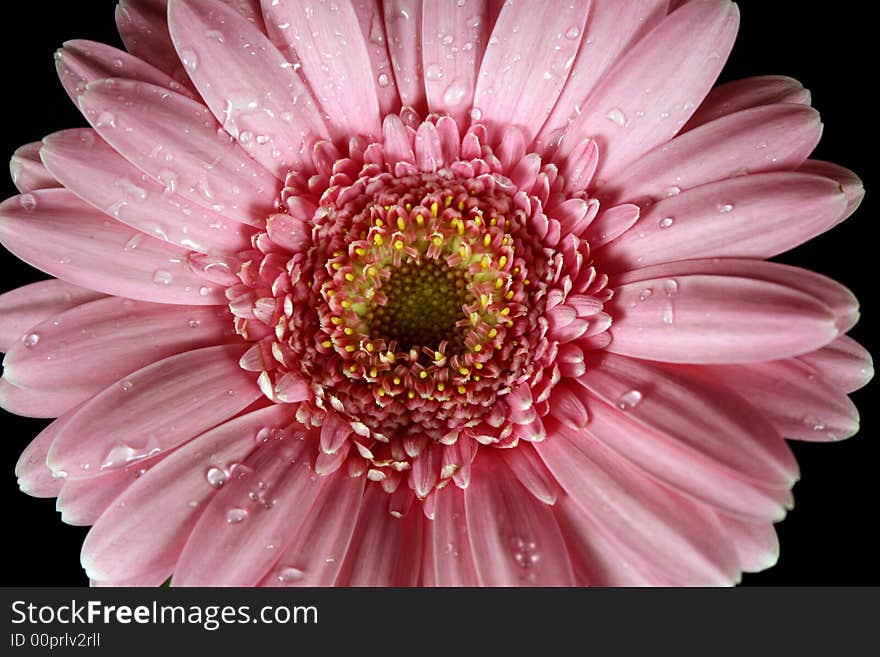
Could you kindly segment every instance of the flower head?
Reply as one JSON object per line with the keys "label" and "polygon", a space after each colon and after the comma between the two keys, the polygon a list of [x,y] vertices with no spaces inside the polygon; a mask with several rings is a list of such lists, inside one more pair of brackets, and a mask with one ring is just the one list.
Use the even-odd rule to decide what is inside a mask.
{"label": "flower head", "polygon": [[737,6],[725,0],[632,3],[580,0],[553,7],[527,2],[336,2],[189,0],[130,0],[119,5],[117,20],[128,53],[95,42],[69,41],[57,54],[59,76],[92,128],[61,131],[18,151],[11,166],[22,194],[0,205],[0,238],[10,251],[57,278],[5,294],[3,407],[24,414],[58,418],[27,447],[16,469],[23,491],[57,497],[66,522],[94,525],[82,550],[84,568],[97,584],[243,585],[417,585],[727,584],[776,561],[775,523],[785,515],[799,471],[784,439],[837,440],[857,431],[858,416],[846,395],[872,377],[870,355],[844,335],[858,319],[857,303],[847,289],[820,275],[766,260],[839,223],[854,211],[863,193],[858,177],[836,165],[807,159],[819,139],[820,121],[801,85],[785,77],[753,78],[710,89],[730,52],[738,22]]}

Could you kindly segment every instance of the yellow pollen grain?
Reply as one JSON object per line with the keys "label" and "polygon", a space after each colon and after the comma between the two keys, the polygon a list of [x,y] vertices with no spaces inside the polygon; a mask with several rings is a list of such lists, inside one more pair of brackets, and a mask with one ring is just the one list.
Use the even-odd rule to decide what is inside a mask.
{"label": "yellow pollen grain", "polygon": [[341,303],[341,306],[346,309],[348,309],[352,307],[351,301],[347,300],[343,300]]}
{"label": "yellow pollen grain", "polygon": [[344,347],[345,351],[350,353],[355,351],[355,346],[350,344]]}
{"label": "yellow pollen grain", "polygon": [[500,290],[503,286],[504,284],[504,280],[500,278],[497,278],[495,282],[495,288]]}
{"label": "yellow pollen grain", "polygon": [[378,370],[375,368],[371,368],[370,373],[370,377],[374,378],[377,377],[378,373]]}
{"label": "yellow pollen grain", "polygon": [[490,221],[490,226],[496,226],[498,222],[498,218],[496,217],[492,217]]}
{"label": "yellow pollen grain", "polygon": [[400,240],[396,240],[394,243],[394,248],[399,251],[402,251],[404,248],[404,243]]}
{"label": "yellow pollen grain", "polygon": [[345,327],[343,330],[344,334],[347,335],[352,335],[353,333],[353,329],[349,327]]}
{"label": "yellow pollen grain", "polygon": [[507,260],[507,256],[503,255],[499,258],[498,264],[499,262],[499,268],[503,268],[507,263],[508,259]]}
{"label": "yellow pollen grain", "polygon": [[431,213],[434,218],[438,217],[438,212],[439,208],[438,204],[435,200],[431,205],[430,208]]}
{"label": "yellow pollen grain", "polygon": [[508,316],[510,312],[510,308],[506,306],[500,311],[500,315],[504,316]]}
{"label": "yellow pollen grain", "polygon": [[491,259],[487,256],[483,256],[481,260],[481,266],[484,270],[488,269],[491,263]]}
{"label": "yellow pollen grain", "polygon": [[335,316],[331,317],[331,322],[335,325],[339,325],[341,324],[343,320],[339,317]]}
{"label": "yellow pollen grain", "polygon": [[383,239],[381,235],[379,234],[375,234],[374,237],[374,243],[379,246],[383,245]]}
{"label": "yellow pollen grain", "polygon": [[481,379],[482,378],[478,375],[475,375],[473,378],[473,379],[475,382],[479,382]]}
{"label": "yellow pollen grain", "polygon": [[504,237],[501,242],[502,246],[508,246],[510,243],[510,241],[508,237]]}
{"label": "yellow pollen grain", "polygon": [[444,207],[448,208],[451,204],[453,200],[453,196],[446,196],[444,200]]}
{"label": "yellow pollen grain", "polygon": [[523,284],[525,286],[529,286],[530,284],[530,280],[528,279],[524,279]]}
{"label": "yellow pollen grain", "polygon": [[412,210],[412,204],[410,203],[406,203],[405,206],[406,211],[409,212]]}
{"label": "yellow pollen grain", "polygon": [[434,359],[435,361],[439,361],[443,359],[444,355],[440,352],[435,350],[434,355]]}
{"label": "yellow pollen grain", "polygon": [[355,249],[355,253],[359,256],[362,257],[366,255],[366,250],[362,248],[359,247]]}
{"label": "yellow pollen grain", "polygon": [[485,308],[487,307],[490,301],[489,297],[485,294],[481,294],[480,297],[480,302],[482,307]]}
{"label": "yellow pollen grain", "polygon": [[476,344],[475,346],[474,344],[473,351],[476,353],[478,353],[482,351],[482,345],[480,344]]}
{"label": "yellow pollen grain", "polygon": [[483,239],[483,243],[485,247],[489,247],[491,243],[491,235],[487,233],[484,237]]}
{"label": "yellow pollen grain", "polygon": [[372,343],[367,343],[365,346],[366,350],[371,353],[376,349]]}
{"label": "yellow pollen grain", "polygon": [[397,225],[400,231],[405,230],[406,226],[405,222],[402,217],[398,217],[397,220]]}
{"label": "yellow pollen grain", "polygon": [[386,392],[384,389],[385,388],[379,388],[377,391],[377,393],[380,397],[385,396]]}
{"label": "yellow pollen grain", "polygon": [[342,266],[341,263],[335,262],[333,263],[332,264],[332,268],[337,271],[341,269]]}
{"label": "yellow pollen grain", "polygon": [[338,250],[334,252],[333,253],[333,257],[341,257],[343,254],[343,252]]}
{"label": "yellow pollen grain", "polygon": [[[483,369],[483,363],[479,362],[474,362],[474,367],[479,370]],[[478,376],[474,376],[475,381],[476,380],[480,380]]]}
{"label": "yellow pollen grain", "polygon": [[371,265],[372,266],[367,267],[366,274],[371,277],[375,277],[377,275],[377,271],[375,267]]}
{"label": "yellow pollen grain", "polygon": [[344,275],[346,281],[353,282],[355,279],[354,275],[350,273],[346,273],[345,276]]}
{"label": "yellow pollen grain", "polygon": [[416,222],[418,226],[423,226],[424,224],[424,217],[420,214],[419,213],[416,217]]}
{"label": "yellow pollen grain", "polygon": [[515,295],[513,290],[509,290],[505,296],[505,299],[509,300],[513,299],[513,298]]}
{"label": "yellow pollen grain", "polygon": [[465,386],[461,385],[460,384],[457,388],[458,393],[463,395],[466,394],[467,391]]}
{"label": "yellow pollen grain", "polygon": [[488,332],[488,336],[491,338],[495,338],[498,334],[498,333],[497,329],[493,328]]}
{"label": "yellow pollen grain", "polygon": [[442,382],[438,382],[436,387],[439,392],[443,392],[445,390],[445,386]]}
{"label": "yellow pollen grain", "polygon": [[380,218],[376,218],[374,223],[376,227],[381,227],[385,224],[383,222]]}
{"label": "yellow pollen grain", "polygon": [[357,365],[352,365],[348,368],[351,373],[355,373],[356,372],[358,368]]}
{"label": "yellow pollen grain", "polygon": [[413,399],[415,397],[415,393],[412,391],[408,391],[407,395],[409,399]]}
{"label": "yellow pollen grain", "polygon": [[437,247],[442,247],[443,245],[443,241],[442,237],[438,236],[434,236],[432,242],[433,240],[433,244]]}
{"label": "yellow pollen grain", "polygon": [[457,205],[459,211],[463,211],[465,206],[465,204],[464,200],[463,200],[458,203],[458,207]]}
{"label": "yellow pollen grain", "polygon": [[322,346],[326,348],[328,348],[332,347],[332,343],[330,340],[326,340],[322,342]]}
{"label": "yellow pollen grain", "polygon": [[427,378],[428,374],[427,371],[423,370],[419,372],[419,378],[423,379]]}
{"label": "yellow pollen grain", "polygon": [[470,370],[464,367],[462,367],[457,371],[464,376],[469,376],[470,374]]}
{"label": "yellow pollen grain", "polygon": [[394,377],[392,380],[395,386],[396,385],[400,385],[401,381],[402,380],[398,377]]}

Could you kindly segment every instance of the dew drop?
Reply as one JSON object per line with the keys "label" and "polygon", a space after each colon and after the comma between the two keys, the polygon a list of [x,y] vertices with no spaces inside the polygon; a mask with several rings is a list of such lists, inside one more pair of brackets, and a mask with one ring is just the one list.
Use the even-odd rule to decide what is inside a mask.
{"label": "dew drop", "polygon": [[661,319],[663,323],[668,325],[672,325],[674,320],[674,307],[672,301],[668,301],[664,303],[663,309],[661,315]]}
{"label": "dew drop", "polygon": [[669,197],[675,196],[681,193],[681,188],[677,186],[669,186],[665,191],[666,196]]}
{"label": "dew drop", "polygon": [[453,83],[448,87],[444,93],[443,100],[445,104],[453,106],[459,104],[465,95],[465,87],[458,83]]}
{"label": "dew drop", "polygon": [[731,212],[734,208],[735,207],[731,204],[719,204],[717,207],[718,212],[724,214]]}
{"label": "dew drop", "polygon": [[226,519],[227,523],[232,524],[237,524],[242,522],[246,518],[248,514],[247,510],[240,508],[236,507],[227,511],[226,515]]}
{"label": "dew drop", "polygon": [[643,302],[647,300],[653,293],[653,290],[650,288],[646,288],[640,293],[639,297],[639,301]]}
{"label": "dew drop", "polygon": [[120,388],[124,391],[128,391],[132,389],[133,385],[133,383],[129,380],[124,380],[120,382]]}
{"label": "dew drop", "polygon": [[206,474],[206,479],[208,483],[212,488],[219,489],[225,484],[228,475],[223,469],[216,467],[211,467]]}
{"label": "dew drop", "polygon": [[24,194],[19,197],[19,203],[23,209],[29,212],[34,210],[37,205],[37,201],[33,194]]}
{"label": "dew drop", "polygon": [[190,319],[187,324],[190,328],[194,329],[199,327],[200,325],[200,321],[195,319]]}
{"label": "dew drop", "polygon": [[471,109],[469,114],[472,121],[477,122],[482,119],[482,110],[476,107]]}
{"label": "dew drop", "polygon": [[166,270],[162,269],[158,269],[154,271],[152,279],[154,283],[158,285],[167,286],[171,284],[173,280],[173,275]]}
{"label": "dew drop", "polygon": [[199,63],[198,58],[196,54],[193,50],[189,49],[183,49],[179,53],[182,61],[187,69],[191,71],[195,71],[198,67]]}
{"label": "dew drop", "polygon": [[24,346],[29,349],[36,347],[40,339],[40,335],[37,333],[31,333],[24,336],[23,339]]}
{"label": "dew drop", "polygon": [[378,83],[380,87],[388,87],[391,83],[389,75],[385,73],[380,73],[378,77]]}
{"label": "dew drop", "polygon": [[425,71],[425,75],[428,80],[436,81],[443,79],[443,72],[442,68],[437,64],[431,64],[426,67]]}
{"label": "dew drop", "polygon": [[635,408],[643,399],[643,393],[636,389],[632,389],[623,393],[617,400],[617,406],[622,410],[627,411]]}
{"label": "dew drop", "polygon": [[618,108],[613,108],[606,114],[606,118],[620,127],[624,127],[628,124],[627,119],[623,111]]}
{"label": "dew drop", "polygon": [[667,297],[672,297],[676,295],[678,291],[679,287],[678,282],[673,279],[667,279],[663,284],[663,290]]}
{"label": "dew drop", "polygon": [[116,116],[113,112],[107,111],[101,111],[97,118],[95,125],[98,127],[102,127],[106,126],[112,128],[116,128]]}
{"label": "dew drop", "polygon": [[659,221],[659,227],[662,229],[666,229],[671,227],[674,223],[674,217],[665,217]]}
{"label": "dew drop", "polygon": [[576,27],[572,26],[572,27],[568,29],[565,33],[565,37],[572,40],[577,38],[580,34],[580,30]]}
{"label": "dew drop", "polygon": [[143,238],[143,234],[139,233],[135,233],[126,243],[124,247],[124,251],[131,251],[136,249],[141,243]]}
{"label": "dew drop", "polygon": [[208,287],[202,286],[204,287],[200,287],[198,292],[200,296],[205,297],[210,293],[210,288]]}
{"label": "dew drop", "polygon": [[280,583],[290,583],[302,580],[305,574],[302,570],[294,567],[284,566],[278,572],[277,578]]}

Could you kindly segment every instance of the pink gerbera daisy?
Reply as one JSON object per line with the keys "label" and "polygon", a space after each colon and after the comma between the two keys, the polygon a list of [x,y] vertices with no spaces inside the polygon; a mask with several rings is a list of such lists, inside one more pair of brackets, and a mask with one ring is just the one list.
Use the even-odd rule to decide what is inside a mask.
{"label": "pink gerbera daisy", "polygon": [[871,356],[845,334],[859,318],[854,295],[825,276],[767,260],[838,224],[856,209],[864,192],[856,175],[836,165],[809,159],[822,128],[805,89],[787,77],[752,78],[711,89],[734,44],[738,9],[728,0],[661,1],[573,0],[558,4],[483,1],[122,0],[116,20],[129,53],[96,42],[70,41],[56,55],[60,79],[92,127],[58,132],[18,150],[11,165],[21,194],[0,204],[0,241],[17,256],[55,277],[0,296],[4,365],[0,403],[22,416],[57,417],[26,449],[15,471],[25,493],[54,498],[68,523],[93,525],[83,547],[82,566],[99,585],[258,585],[544,585],[729,584],[774,562],[779,551],[773,526],[790,509],[798,467],[784,439],[823,441],[847,438],[858,429],[858,415],[847,395],[872,377]]}

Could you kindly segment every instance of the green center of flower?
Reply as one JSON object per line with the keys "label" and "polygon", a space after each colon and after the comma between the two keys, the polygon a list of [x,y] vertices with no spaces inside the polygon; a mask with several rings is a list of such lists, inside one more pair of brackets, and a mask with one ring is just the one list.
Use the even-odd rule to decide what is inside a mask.
{"label": "green center of flower", "polygon": [[386,299],[384,305],[374,305],[367,314],[367,322],[370,327],[370,334],[391,341],[396,341],[400,348],[408,350],[414,347],[427,347],[435,351],[443,341],[448,342],[451,352],[462,350],[465,329],[458,325],[464,314],[462,308],[474,300],[468,291],[469,275],[460,268],[451,268],[441,262],[429,260],[418,262],[405,262],[393,271],[382,287]]}

